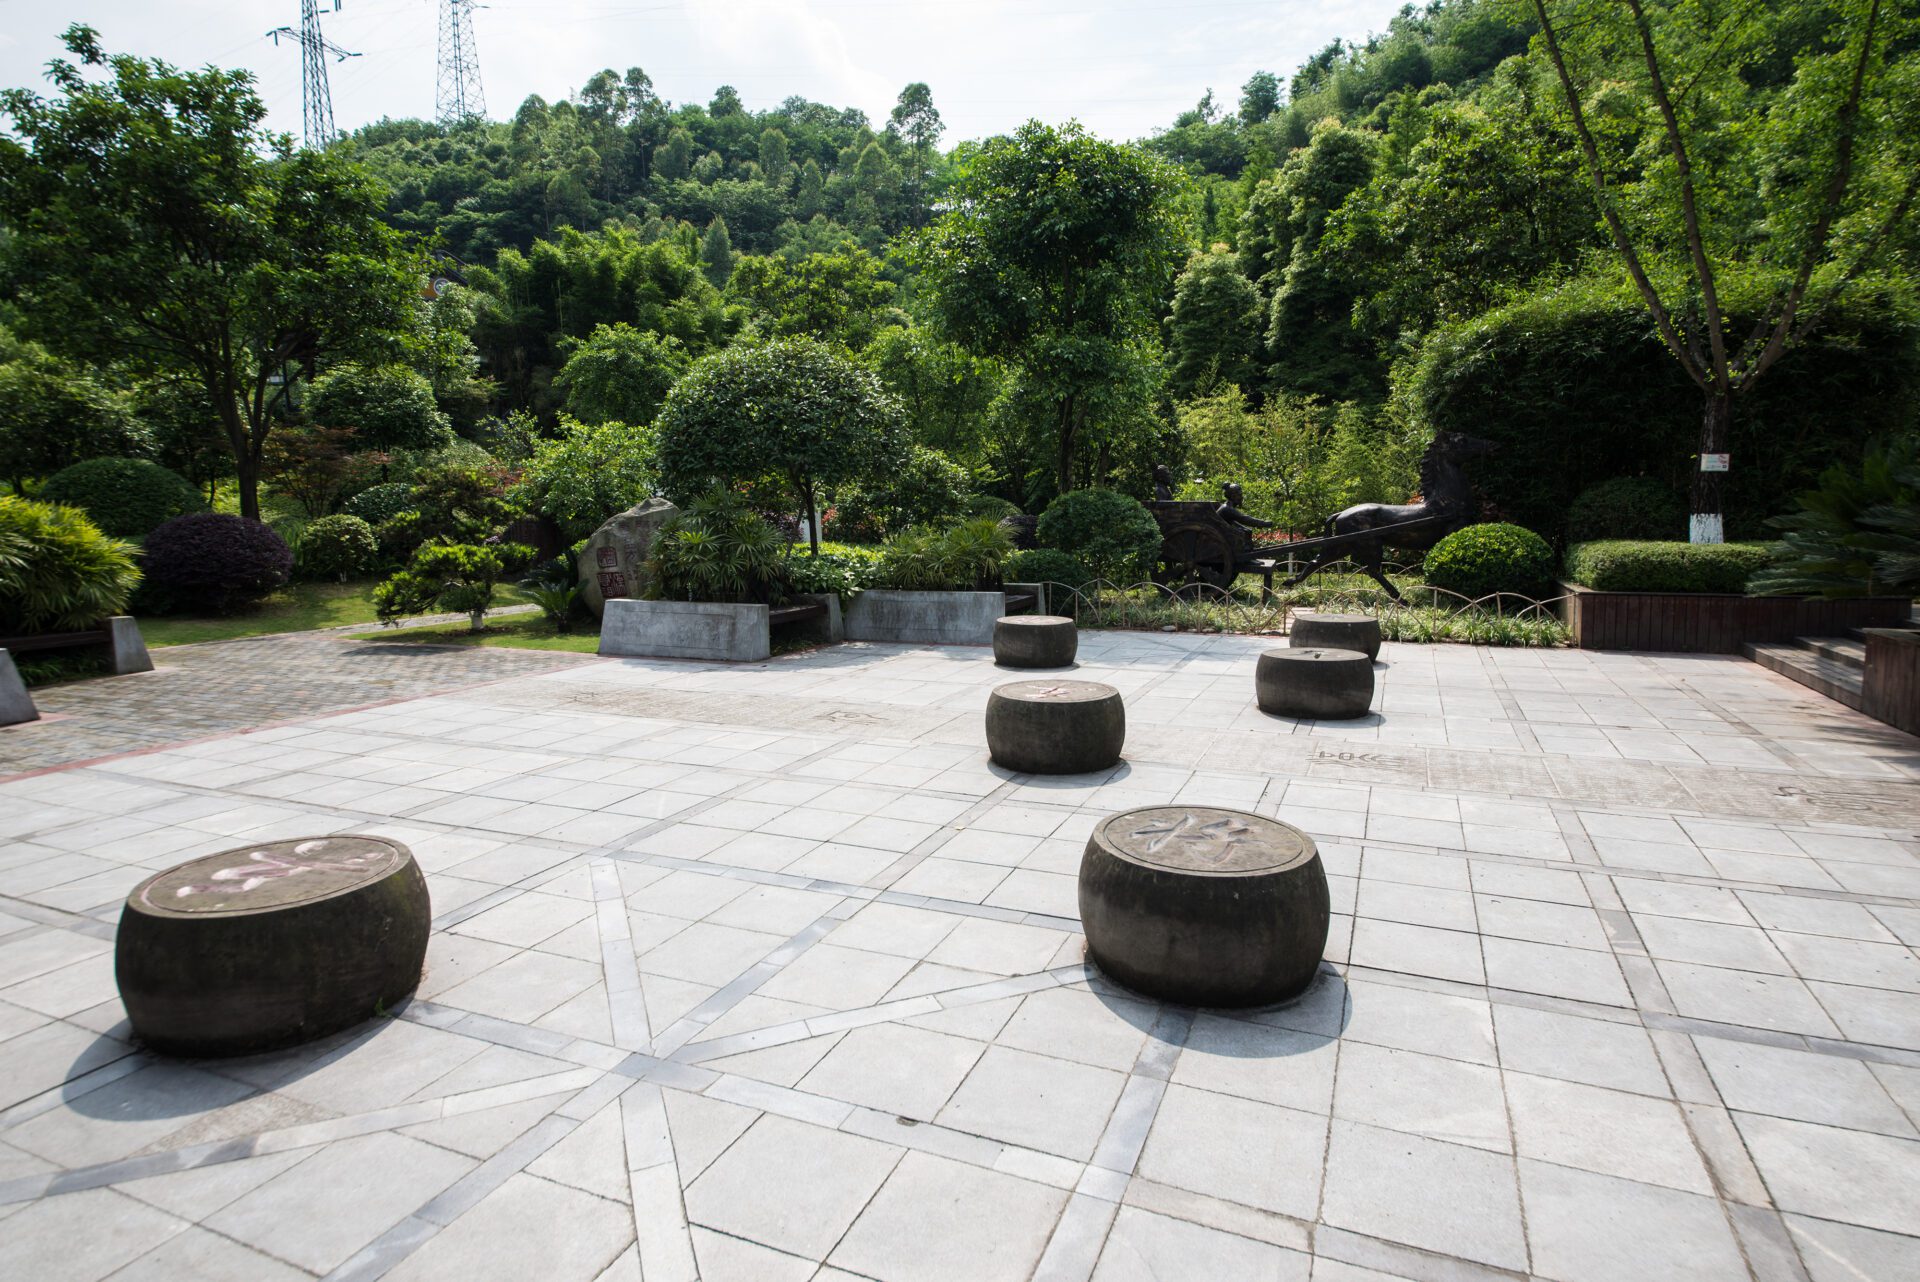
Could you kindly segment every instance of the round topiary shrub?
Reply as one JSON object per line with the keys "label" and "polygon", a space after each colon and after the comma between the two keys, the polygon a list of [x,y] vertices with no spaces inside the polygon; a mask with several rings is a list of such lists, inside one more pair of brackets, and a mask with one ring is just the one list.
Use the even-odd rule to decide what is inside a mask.
{"label": "round topiary shrub", "polygon": [[177,473],[148,460],[125,458],[99,458],[77,463],[52,475],[36,495],[43,502],[66,504],[83,509],[104,534],[119,538],[143,538],[164,522],[187,513],[204,511],[206,505],[196,488]]}
{"label": "round topiary shrub", "polygon": [[231,515],[203,513],[174,518],[153,531],[145,545],[145,574],[157,604],[165,610],[223,613],[245,608],[287,584],[294,559],[286,543],[266,524]]}
{"label": "round topiary shrub", "polygon": [[0,634],[27,634],[90,629],[106,618],[123,613],[141,577],[131,545],[105,536],[81,509],[0,495]]}
{"label": "round topiary shrub", "polygon": [[1122,585],[1144,578],[1151,570],[1162,546],[1158,523],[1140,502],[1125,494],[1104,488],[1071,491],[1056,498],[1039,518],[1037,529],[1038,544],[1066,552],[1103,578]]}
{"label": "round topiary shrub", "polygon": [[1568,510],[1567,539],[1570,544],[1599,540],[1677,540],[1686,530],[1686,512],[1679,496],[1663,483],[1648,477],[1617,477],[1588,487],[1577,496]]}
{"label": "round topiary shrub", "polygon": [[1003,572],[1005,580],[1010,583],[1050,583],[1078,589],[1096,577],[1085,565],[1073,556],[1056,548],[1036,548],[1016,552],[1006,560]]}
{"label": "round topiary shrub", "polygon": [[1469,526],[1445,537],[1426,554],[1423,568],[1429,585],[1473,600],[1499,593],[1511,593],[1541,600],[1553,594],[1555,559],[1550,546],[1535,533],[1513,524],[1494,523]]}
{"label": "round topiary shrub", "polygon": [[300,537],[299,562],[302,573],[311,578],[326,578],[341,581],[374,568],[379,556],[379,546],[373,530],[365,520],[357,516],[338,514],[317,519],[306,526]]}
{"label": "round topiary shrub", "polygon": [[411,486],[403,482],[390,482],[375,485],[358,493],[341,505],[341,513],[359,518],[375,529],[410,506]]}
{"label": "round topiary shrub", "polygon": [[1021,515],[1021,509],[1014,503],[998,496],[987,494],[975,494],[968,497],[965,502],[965,515],[972,517],[989,517],[1003,521],[1008,518]]}

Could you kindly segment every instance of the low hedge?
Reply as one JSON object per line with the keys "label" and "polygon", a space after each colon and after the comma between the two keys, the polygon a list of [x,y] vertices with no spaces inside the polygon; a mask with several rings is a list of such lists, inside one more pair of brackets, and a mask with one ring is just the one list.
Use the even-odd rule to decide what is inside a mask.
{"label": "low hedge", "polygon": [[40,501],[82,508],[102,533],[115,538],[142,539],[167,520],[186,514],[205,511],[207,505],[195,486],[176,473],[156,463],[135,458],[96,458],[74,464],[49,477],[36,496]]}
{"label": "low hedge", "polygon": [[1675,541],[1606,540],[1577,543],[1569,548],[1564,562],[1568,580],[1597,591],[1743,593],[1750,576],[1768,564],[1772,545],[1760,543],[1697,544]]}
{"label": "low hedge", "polygon": [[1487,523],[1468,526],[1448,535],[1427,552],[1422,566],[1427,584],[1473,601],[1498,594],[1514,594],[1542,601],[1553,594],[1554,557],[1550,546],[1534,532],[1509,523]]}

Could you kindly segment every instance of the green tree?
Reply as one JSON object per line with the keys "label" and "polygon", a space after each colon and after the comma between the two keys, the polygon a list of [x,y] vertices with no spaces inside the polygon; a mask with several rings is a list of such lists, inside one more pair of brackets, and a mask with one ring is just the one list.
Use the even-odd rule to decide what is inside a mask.
{"label": "green tree", "polygon": [[693,142],[690,134],[683,128],[675,128],[669,135],[657,158],[657,171],[660,177],[669,181],[685,180],[691,172]]}
{"label": "green tree", "polygon": [[809,337],[846,351],[856,351],[866,346],[886,317],[885,309],[894,292],[894,286],[879,275],[879,261],[862,249],[852,246],[831,254],[812,254],[792,264],[780,257],[749,257],[739,260],[729,285],[729,295],[746,303],[752,311],[757,332],[771,337]]}
{"label": "green tree", "polygon": [[1177,281],[1169,322],[1171,356],[1174,362],[1169,388],[1177,398],[1225,384],[1248,387],[1253,384],[1262,328],[1258,293],[1240,270],[1237,255],[1219,250],[1196,252]]}
{"label": "green tree", "polygon": [[761,134],[758,161],[764,180],[784,190],[790,171],[788,139],[779,128],[770,127]]}
{"label": "green tree", "polygon": [[725,220],[716,215],[707,228],[701,244],[701,266],[709,281],[717,288],[724,287],[733,270],[734,256],[731,239]]}
{"label": "green tree", "polygon": [[615,422],[591,424],[563,418],[558,436],[537,441],[524,467],[512,500],[556,522],[569,544],[587,537],[607,519],[649,496],[654,480],[654,445],[651,429]]}
{"label": "green tree", "polygon": [[18,358],[0,364],[0,475],[20,494],[29,479],[43,479],[73,463],[97,457],[127,456],[144,457],[153,454],[155,443],[145,425],[135,416],[124,397],[106,387],[88,371],[54,357],[36,344],[20,344]]}
{"label": "green tree", "polygon": [[821,213],[823,208],[825,180],[819,163],[810,156],[801,169],[794,205],[796,217],[802,220],[810,219]]}
{"label": "green tree", "polygon": [[567,412],[587,424],[617,423],[650,424],[667,392],[692,362],[678,338],[642,330],[620,322],[599,325],[585,341],[576,344],[554,380],[553,387],[563,398]]}
{"label": "green tree", "polygon": [[1160,300],[1180,251],[1181,234],[1174,199],[1179,175],[1137,147],[1098,140],[1075,123],[1059,129],[1034,121],[1010,137],[992,139],[964,160],[958,175],[956,208],[930,227],[919,248],[924,284],[944,325],[974,351],[1005,358],[1022,371],[1053,437],[1056,482],[1061,492],[1073,487],[1080,439],[1102,418],[1116,420],[1135,404],[1133,371],[1147,359]]}
{"label": "green tree", "polygon": [[1278,79],[1273,73],[1266,71],[1256,71],[1243,86],[1239,106],[1239,119],[1243,125],[1250,126],[1262,123],[1280,107],[1281,91]]}
{"label": "green tree", "polygon": [[[1691,496],[1693,542],[1722,541],[1725,471],[1707,469],[1708,461],[1727,453],[1735,407],[1788,350],[1805,340],[1850,288],[1875,269],[1909,267],[1920,166],[1920,14],[1900,0],[1829,0],[1815,22],[1798,6],[1718,6],[1699,0],[1530,0],[1540,30],[1534,44],[1551,66],[1609,237],[1668,351],[1699,390],[1705,402]],[[1771,300],[1753,329],[1732,333],[1721,298],[1732,277],[1769,279]]]}
{"label": "green tree", "polygon": [[[0,138],[0,220],[11,232],[0,244],[0,278],[8,279],[19,310],[36,331],[75,355],[196,377],[214,406],[235,459],[242,515],[258,520],[261,456],[268,431],[283,407],[286,371],[309,371],[331,354],[390,347],[417,327],[423,262],[382,219],[383,199],[362,169],[337,150],[295,150],[288,138],[264,130],[265,109],[246,72],[211,69],[185,73],[159,61],[103,53],[94,30],[75,24],[63,38],[78,62],[54,60],[48,74],[61,95],[51,100],[18,88],[0,93],[0,110],[11,118],[13,136]],[[105,80],[89,77],[88,68],[108,68]]]}
{"label": "green tree", "polygon": [[[777,478],[787,483],[805,513],[817,513],[821,491],[898,471],[908,446],[900,407],[869,372],[815,342],[795,338],[753,347],[737,347],[703,358],[670,392],[657,420],[658,460],[665,491],[681,500],[703,494],[715,484]],[[818,553],[818,521],[809,520],[813,552]]]}
{"label": "green tree", "polygon": [[319,426],[353,429],[357,448],[381,450],[432,450],[444,447],[453,440],[447,416],[438,408],[429,379],[409,367],[398,365],[365,366],[354,362],[334,367],[314,379],[303,406],[308,419]]}
{"label": "green tree", "polygon": [[498,583],[514,563],[522,563],[534,553],[530,547],[512,543],[480,545],[435,542],[416,549],[406,568],[377,586],[372,594],[377,614],[383,625],[393,625],[402,617],[440,609],[469,615],[470,632],[482,632],[486,610],[491,608]]}
{"label": "green tree", "polygon": [[916,227],[925,225],[927,210],[927,189],[939,139],[945,128],[939,112],[934,105],[930,89],[924,82],[914,82],[903,89],[890,116],[889,130],[907,146],[909,161],[906,176],[906,188],[912,225]]}

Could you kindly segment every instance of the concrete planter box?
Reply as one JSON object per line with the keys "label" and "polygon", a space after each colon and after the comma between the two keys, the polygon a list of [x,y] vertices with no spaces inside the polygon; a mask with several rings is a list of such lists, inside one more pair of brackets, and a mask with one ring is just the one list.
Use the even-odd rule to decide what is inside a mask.
{"label": "concrete planter box", "polygon": [[995,621],[1009,613],[1007,591],[967,592],[871,589],[859,594],[845,614],[846,637],[850,640],[922,644],[992,645]]}
{"label": "concrete planter box", "polygon": [[[793,611],[752,604],[669,601],[616,598],[605,602],[598,653],[610,657],[669,658],[729,661],[759,661],[769,659],[772,625],[783,615],[792,616]],[[821,607],[793,625],[807,630],[804,634],[825,642],[843,639],[839,600],[835,594],[801,595],[795,601]]]}
{"label": "concrete planter box", "polygon": [[1838,600],[1703,593],[1653,592],[1603,592],[1563,583],[1565,616],[1575,647],[1594,650],[1631,650],[1661,652],[1739,653],[1744,643],[1787,640],[1806,635],[1841,635],[1854,628],[1897,627],[1906,623],[1912,604],[1902,598],[1878,597]]}
{"label": "concrete planter box", "polygon": [[1861,710],[1870,716],[1912,734],[1920,735],[1920,631],[1908,629],[1874,628],[1865,631],[1866,641]]}

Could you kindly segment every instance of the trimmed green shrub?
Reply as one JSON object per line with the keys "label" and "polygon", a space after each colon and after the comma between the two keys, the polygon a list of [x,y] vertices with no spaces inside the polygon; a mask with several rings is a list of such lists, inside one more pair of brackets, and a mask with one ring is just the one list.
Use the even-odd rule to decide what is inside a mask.
{"label": "trimmed green shrub", "polygon": [[1534,532],[1505,522],[1472,525],[1446,536],[1427,553],[1423,567],[1428,585],[1474,600],[1500,593],[1510,593],[1541,600],[1554,594],[1555,557],[1549,545]]}
{"label": "trimmed green shrub", "polygon": [[1151,570],[1162,546],[1158,522],[1136,498],[1106,488],[1070,491],[1054,499],[1040,516],[1036,532],[1039,545],[1063,550],[1104,579],[1123,584],[1143,579]]}
{"label": "trimmed green shrub", "polygon": [[353,515],[337,514],[316,519],[305,526],[299,542],[298,559],[301,571],[311,578],[329,578],[341,581],[372,569],[379,558],[379,546],[372,529],[364,519]]}
{"label": "trimmed green shrub", "polygon": [[1668,540],[1685,531],[1687,520],[1686,506],[1677,492],[1663,482],[1649,477],[1617,477],[1589,487],[1575,499],[1569,511],[1566,529],[1569,544],[1601,540]]}
{"label": "trimmed green shrub", "polygon": [[940,451],[916,445],[910,447],[904,467],[873,478],[837,496],[828,531],[836,536],[872,540],[883,539],[911,526],[944,525],[967,515],[968,470]]}
{"label": "trimmed green shrub", "polygon": [[479,545],[435,542],[416,549],[406,568],[376,587],[372,597],[382,625],[394,625],[402,616],[426,613],[435,609],[468,614],[471,631],[481,631],[498,583],[513,566],[534,555],[531,547],[510,543]]}
{"label": "trimmed green shrub", "polygon": [[590,424],[562,417],[558,436],[536,440],[512,497],[529,510],[551,519],[569,542],[585,539],[609,518],[645,499],[652,490],[654,449],[651,429],[614,422]]}
{"label": "trimmed green shrub", "polygon": [[410,507],[411,486],[403,482],[391,482],[375,485],[355,495],[342,504],[341,510],[343,514],[360,518],[376,530]]}
{"label": "trimmed green shrub", "polygon": [[1035,548],[1016,552],[1007,560],[1003,570],[1006,581],[1014,583],[1051,583],[1077,589],[1095,578],[1094,574],[1076,558],[1056,548]]}
{"label": "trimmed green shrub", "polygon": [[658,599],[740,603],[774,603],[783,597],[787,542],[736,492],[721,487],[692,502],[662,524],[655,538],[650,559],[655,580],[653,593]]}
{"label": "trimmed green shrub", "polygon": [[81,509],[0,495],[0,633],[12,635],[87,629],[111,616],[125,613],[130,599],[142,576],[130,544],[105,536]]}
{"label": "trimmed green shrub", "polygon": [[1745,593],[1750,577],[1768,565],[1771,554],[1770,545],[1755,543],[1694,544],[1682,541],[1607,540],[1578,543],[1567,549],[1566,574],[1570,581],[1598,591]]}
{"label": "trimmed green shrub", "polygon": [[144,567],[150,594],[162,611],[228,613],[251,605],[287,584],[294,559],[285,541],[266,524],[228,514],[198,513],[174,518],[155,529],[144,544]]}
{"label": "trimmed green shrub", "polygon": [[[1462,430],[1499,443],[1500,451],[1469,466],[1477,487],[1502,518],[1539,530],[1558,530],[1584,479],[1647,473],[1683,494],[1695,467],[1703,397],[1665,348],[1633,288],[1585,279],[1429,332],[1417,352],[1395,368],[1393,398],[1399,416],[1433,430]],[[1851,464],[1868,438],[1890,436],[1912,425],[1920,402],[1920,320],[1910,293],[1901,285],[1859,282],[1834,303],[1805,342],[1795,345],[1735,407],[1724,508],[1730,538],[1766,537],[1768,519],[1793,507],[1793,499],[1835,461]],[[1729,333],[1746,334],[1769,284],[1727,274],[1720,279]]]}
{"label": "trimmed green shrub", "polygon": [[792,591],[800,593],[835,593],[841,597],[843,604],[878,581],[883,554],[876,548],[823,544],[818,556],[790,551],[786,565],[786,574]]}
{"label": "trimmed green shrub", "polygon": [[128,458],[99,458],[77,463],[52,475],[36,494],[44,502],[66,504],[83,509],[103,533],[112,537],[140,539],[171,518],[205,510],[205,501],[193,485],[173,471],[147,460]]}
{"label": "trimmed green shrub", "polygon": [[917,527],[904,531],[885,546],[879,579],[887,587],[899,589],[972,591],[996,589],[1003,581],[1003,565],[1014,549],[1008,530],[991,518],[973,518],[939,531]]}

